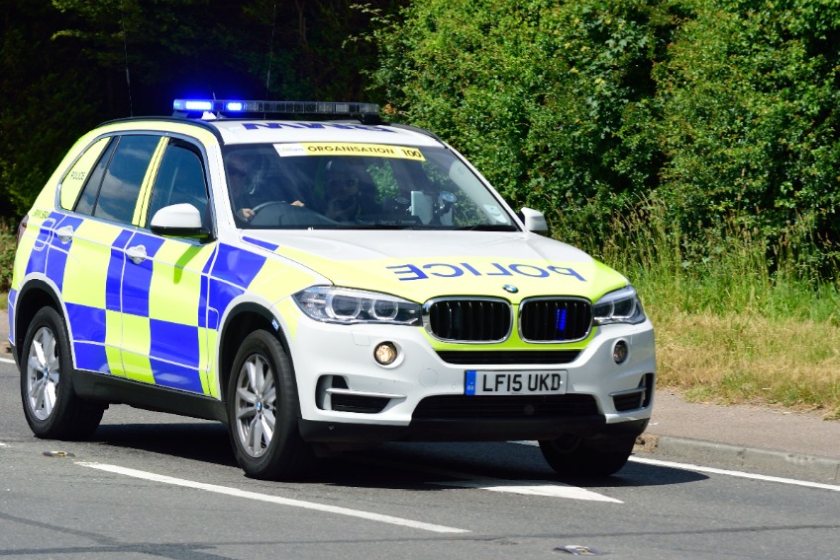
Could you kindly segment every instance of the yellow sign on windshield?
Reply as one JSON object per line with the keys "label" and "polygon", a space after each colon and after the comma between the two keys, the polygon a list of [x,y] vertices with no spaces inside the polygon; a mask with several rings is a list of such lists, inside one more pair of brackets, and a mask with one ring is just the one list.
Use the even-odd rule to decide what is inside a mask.
{"label": "yellow sign on windshield", "polygon": [[296,143],[292,144],[279,144],[274,146],[281,157],[305,156],[331,156],[336,155],[377,157],[407,159],[418,161],[425,161],[425,157],[419,149],[411,147],[377,144],[337,143]]}

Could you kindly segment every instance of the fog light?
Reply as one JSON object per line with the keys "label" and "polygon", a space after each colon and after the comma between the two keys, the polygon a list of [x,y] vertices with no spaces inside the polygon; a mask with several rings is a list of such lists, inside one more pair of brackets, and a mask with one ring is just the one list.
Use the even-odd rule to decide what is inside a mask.
{"label": "fog light", "polygon": [[616,364],[621,364],[625,362],[629,354],[629,349],[627,344],[624,340],[620,340],[615,343],[613,350],[613,358]]}
{"label": "fog light", "polygon": [[398,358],[398,352],[394,343],[390,342],[384,342],[377,345],[374,351],[374,359],[381,365],[386,366],[391,364]]}

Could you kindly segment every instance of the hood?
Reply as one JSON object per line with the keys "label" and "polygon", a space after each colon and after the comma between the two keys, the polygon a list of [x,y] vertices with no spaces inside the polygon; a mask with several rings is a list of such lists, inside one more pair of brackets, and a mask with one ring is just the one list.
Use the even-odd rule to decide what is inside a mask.
{"label": "hood", "polygon": [[526,297],[561,295],[586,297],[594,301],[606,293],[627,285],[626,278],[581,251],[561,242],[530,233],[408,230],[384,231],[311,230],[307,231],[251,231],[243,235],[243,241],[267,248],[314,271],[336,285],[388,293],[422,303],[432,298],[444,296],[481,296],[502,297],[515,303]]}

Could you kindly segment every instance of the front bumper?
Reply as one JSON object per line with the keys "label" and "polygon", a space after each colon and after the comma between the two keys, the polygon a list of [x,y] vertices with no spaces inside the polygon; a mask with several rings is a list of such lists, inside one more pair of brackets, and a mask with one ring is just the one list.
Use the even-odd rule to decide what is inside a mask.
{"label": "front bumper", "polygon": [[[463,441],[472,440],[549,439],[566,435],[589,436],[615,432],[640,434],[646,426],[652,410],[655,363],[653,328],[648,321],[637,325],[614,324],[601,327],[587,346],[568,364],[455,364],[446,362],[434,349],[435,342],[420,328],[389,325],[334,325],[301,318],[288,340],[296,375],[301,411],[301,433],[305,440],[321,442],[361,442],[407,440]],[[566,389],[563,395],[465,396],[465,370],[566,372]],[[375,345],[387,341],[394,343],[401,353],[395,364],[387,367],[379,366],[373,358]],[[617,340],[625,340],[630,350],[627,360],[618,366],[611,355]],[[486,356],[498,348],[493,345],[463,345],[464,350],[479,351]],[[529,345],[534,351],[561,350],[563,345]]]}

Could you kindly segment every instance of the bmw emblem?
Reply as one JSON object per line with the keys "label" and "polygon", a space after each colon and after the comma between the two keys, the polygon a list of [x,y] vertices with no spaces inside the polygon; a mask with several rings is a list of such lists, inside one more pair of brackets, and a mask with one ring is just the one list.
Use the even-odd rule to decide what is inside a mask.
{"label": "bmw emblem", "polygon": [[509,284],[504,284],[503,289],[509,293],[513,294],[518,292],[518,288],[516,286]]}

